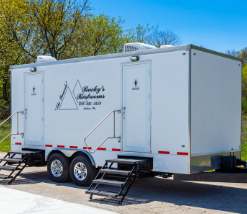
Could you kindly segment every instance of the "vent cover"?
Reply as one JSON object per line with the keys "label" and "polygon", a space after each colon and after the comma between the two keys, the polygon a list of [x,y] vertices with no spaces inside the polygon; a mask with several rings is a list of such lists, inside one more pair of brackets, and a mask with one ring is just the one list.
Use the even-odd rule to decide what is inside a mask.
{"label": "vent cover", "polygon": [[125,52],[137,51],[138,49],[138,48],[130,45],[126,45],[125,48]]}
{"label": "vent cover", "polygon": [[150,45],[143,43],[126,43],[124,46],[124,52],[129,52],[143,50],[152,49],[156,49],[156,47],[152,45]]}
{"label": "vent cover", "polygon": [[54,57],[49,56],[45,56],[41,55],[39,56],[37,56],[36,64],[37,63],[43,63],[57,61]]}

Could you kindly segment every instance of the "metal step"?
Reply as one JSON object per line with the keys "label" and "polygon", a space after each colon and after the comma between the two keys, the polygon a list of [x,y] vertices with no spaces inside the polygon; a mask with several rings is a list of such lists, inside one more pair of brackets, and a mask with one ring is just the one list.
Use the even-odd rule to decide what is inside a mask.
{"label": "metal step", "polygon": [[4,158],[0,160],[5,161],[12,163],[18,163],[22,161],[22,159],[18,158]]}
{"label": "metal step", "polygon": [[113,159],[109,160],[106,160],[106,162],[118,163],[123,164],[133,164],[140,163],[144,163],[148,161],[147,159]]}
{"label": "metal step", "polygon": [[0,174],[0,179],[6,179],[10,177],[7,175]]}
{"label": "metal step", "polygon": [[18,154],[22,155],[33,154],[39,153],[41,151],[9,151],[8,154]]}
{"label": "metal step", "polygon": [[108,169],[101,169],[99,170],[101,173],[112,174],[120,175],[129,176],[131,172],[132,171],[122,170]]}
{"label": "metal step", "polygon": [[96,190],[88,190],[84,193],[89,194],[103,196],[114,197],[114,198],[119,196],[119,194],[117,193],[104,191]]}
{"label": "metal step", "polygon": [[4,166],[0,166],[0,170],[6,170],[13,171],[17,168],[16,167]]}
{"label": "metal step", "polygon": [[116,186],[122,187],[125,183],[125,182],[118,181],[112,180],[98,179],[94,180],[93,179],[92,183],[99,184],[107,185]]}

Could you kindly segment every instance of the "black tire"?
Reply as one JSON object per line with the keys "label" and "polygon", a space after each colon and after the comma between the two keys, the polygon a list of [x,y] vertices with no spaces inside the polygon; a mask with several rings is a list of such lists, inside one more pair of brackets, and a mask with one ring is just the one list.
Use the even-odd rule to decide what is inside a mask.
{"label": "black tire", "polygon": [[[56,154],[52,154],[49,159],[47,165],[47,169],[49,176],[53,181],[61,183],[67,181],[70,177],[69,169],[70,163],[69,159],[62,154],[60,153],[54,153]],[[62,166],[62,171],[61,173],[61,169],[55,170],[55,168],[54,168],[57,164],[57,166]],[[53,164],[53,167],[52,166]]]}
{"label": "black tire", "polygon": [[[76,156],[72,161],[70,165],[70,176],[72,180],[76,185],[81,186],[89,186],[96,175],[96,170],[94,166],[93,166],[88,158],[84,156]],[[82,172],[78,171],[78,169],[82,169]],[[77,168],[77,169],[75,168],[76,166]],[[77,172],[79,173],[74,173]]]}

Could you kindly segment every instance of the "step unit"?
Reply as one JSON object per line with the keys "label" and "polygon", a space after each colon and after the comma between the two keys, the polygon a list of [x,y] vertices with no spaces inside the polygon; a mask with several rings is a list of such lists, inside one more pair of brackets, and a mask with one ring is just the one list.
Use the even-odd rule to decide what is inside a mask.
{"label": "step unit", "polygon": [[[10,184],[16,179],[16,178],[24,169],[29,163],[33,161],[33,160],[36,155],[39,155],[43,152],[41,151],[9,151],[5,156],[4,158],[0,159],[0,166],[0,170],[8,171],[10,173],[5,173],[8,175],[2,174],[0,174],[0,179],[12,179],[7,183]],[[20,156],[22,156],[17,158],[15,157],[16,155]],[[7,166],[10,165],[12,166]]]}
{"label": "step unit", "polygon": [[[99,171],[89,188],[86,192],[86,194],[90,194],[90,198],[91,200],[93,195],[103,196],[107,197],[114,198],[120,197],[120,200],[117,202],[120,204],[122,203],[132,185],[136,178],[140,173],[143,166],[146,165],[151,165],[150,160],[146,159],[139,159],[117,158],[119,159],[106,160],[105,164]],[[99,190],[100,186],[99,185],[120,187],[119,191],[118,192],[114,192]],[[114,163],[115,163],[122,166],[127,166],[127,170],[112,168],[112,167]],[[109,177],[117,175],[119,176],[117,177],[121,179],[121,181],[115,180],[105,179],[105,177]],[[150,175],[150,171],[145,175]]]}

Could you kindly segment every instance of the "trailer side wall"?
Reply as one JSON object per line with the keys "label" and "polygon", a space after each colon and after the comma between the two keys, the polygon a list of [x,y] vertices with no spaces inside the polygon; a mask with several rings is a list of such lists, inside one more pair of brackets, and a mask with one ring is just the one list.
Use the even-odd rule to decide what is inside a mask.
{"label": "trailer side wall", "polygon": [[[219,161],[215,161],[217,156],[224,155],[228,155],[233,152],[238,156],[241,148],[241,62],[220,56],[192,49],[191,56],[191,152],[192,160],[191,162],[192,172],[202,171],[200,165],[206,169],[214,169],[215,167],[219,167]],[[214,160],[216,164],[213,164]]]}

